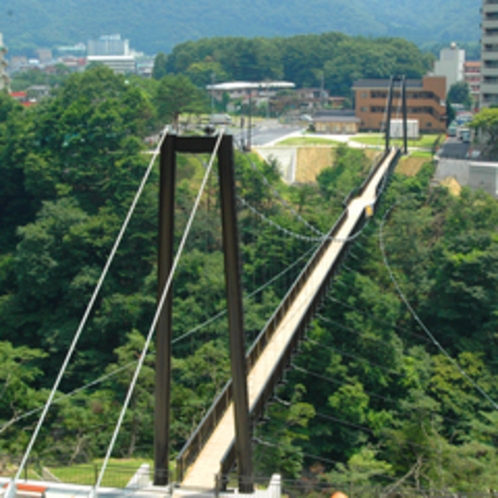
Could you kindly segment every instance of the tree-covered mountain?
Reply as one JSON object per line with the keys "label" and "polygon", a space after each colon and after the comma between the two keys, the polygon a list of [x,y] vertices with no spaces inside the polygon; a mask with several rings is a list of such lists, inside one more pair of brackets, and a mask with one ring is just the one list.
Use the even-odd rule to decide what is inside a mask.
{"label": "tree-covered mountain", "polygon": [[439,0],[379,0],[375,2],[364,0],[258,0],[252,2],[215,0],[184,0],[180,5],[173,1],[145,0],[138,2],[131,0],[109,0],[105,2],[94,0],[3,0],[0,13],[0,29],[12,53],[20,53],[36,47],[49,47],[83,41],[105,34],[118,32],[130,40],[133,47],[151,54],[160,51],[170,51],[175,44],[191,39],[216,36],[287,36],[297,34],[339,31],[347,34],[373,36],[401,36],[421,44],[429,42],[474,41],[479,40],[479,14],[480,0],[457,0],[450,2]]}
{"label": "tree-covered mountain", "polygon": [[217,81],[237,80],[250,81],[281,79],[292,81],[299,87],[324,85],[332,94],[349,97],[355,80],[363,78],[388,78],[392,74],[403,74],[410,78],[420,78],[432,67],[433,54],[424,53],[413,43],[401,38],[368,38],[361,36],[350,36],[336,32],[322,34],[300,35],[275,39],[267,38],[219,37],[190,41],[176,45],[170,54],[160,53],[156,56],[152,77],[159,80],[168,73],[188,76],[195,85],[203,87],[211,82],[213,78]]}

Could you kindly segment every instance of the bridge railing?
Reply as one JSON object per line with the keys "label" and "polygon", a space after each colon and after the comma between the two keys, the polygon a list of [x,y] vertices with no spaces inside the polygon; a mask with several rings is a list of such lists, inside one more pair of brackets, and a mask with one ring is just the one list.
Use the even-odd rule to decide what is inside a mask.
{"label": "bridge railing", "polygon": [[[275,389],[283,377],[292,359],[292,357],[304,336],[306,330],[314,316],[328,290],[328,287],[332,278],[337,272],[346,256],[352,241],[348,241],[343,244],[337,257],[322,282],[322,284],[309,303],[298,324],[295,333],[289,342],[275,366],[266,384],[251,409],[251,417],[253,424],[264,415],[267,401],[271,398]],[[220,463],[221,484],[226,483],[226,477],[229,473],[235,462],[235,445],[233,442],[226,452]],[[351,233],[356,233],[364,225],[366,217],[364,211],[353,228]],[[338,221],[335,226],[338,230],[347,219],[347,209]],[[330,238],[324,246],[330,246]],[[309,276],[308,272],[305,277]]]}
{"label": "bridge railing", "polygon": [[[260,333],[247,354],[247,371],[250,371],[257,361],[287,312],[294,302],[299,293],[337,233],[348,218],[348,211],[346,208],[315,252]],[[178,455],[176,460],[177,476],[177,481],[181,482],[188,467],[193,463],[228,408],[232,400],[232,381],[229,380]],[[266,401],[271,395],[276,385],[280,380],[289,363],[292,354],[302,337],[306,327],[310,322],[328,284],[332,275],[336,272],[346,252],[346,248],[350,244],[344,244],[341,253],[327,275],[319,292],[314,296],[298,326],[300,332],[295,334],[274,370],[262,393],[254,405],[250,408],[252,421],[256,420],[263,415]],[[226,475],[236,459],[233,445],[227,452],[221,463],[221,474]],[[382,163],[386,158],[389,151],[385,151],[358,191],[362,194]],[[363,223],[365,218],[363,213],[353,232]]]}
{"label": "bridge railing", "polygon": [[371,179],[385,159],[387,157],[388,151],[384,149],[381,154],[376,156],[374,160],[375,162],[368,175],[361,185],[354,187],[344,199],[342,202],[343,207],[347,208],[351,200],[364,192],[364,190],[371,180]]}
{"label": "bridge railing", "polygon": [[390,149],[385,149],[376,164],[371,170],[361,185],[358,190],[358,195],[361,196],[364,192],[370,183],[372,179],[378,170],[387,158],[390,153]]}
{"label": "bridge railing", "polygon": [[[318,290],[310,302],[297,327],[296,332],[279,359],[259,396],[251,408],[251,418],[253,423],[263,417],[267,402],[271,397],[276,387],[283,377],[301,340],[328,290],[331,279],[338,271],[349,250],[354,238],[344,242],[337,256]],[[331,243],[333,237],[339,230],[348,217],[346,209],[331,230],[328,237],[316,252],[310,262],[309,268],[308,265],[296,280],[296,284],[302,284],[302,278],[306,279],[317,264],[321,256]],[[220,473],[218,480],[222,486],[226,484],[228,476],[236,459],[234,442],[226,452],[220,463]],[[398,149],[390,163],[383,180],[378,185],[376,191],[379,196],[385,187],[388,177],[392,174],[402,152]],[[385,151],[380,158],[378,163],[371,172],[368,178],[357,191],[363,193],[379,168],[389,155],[390,151]],[[365,225],[367,213],[363,212],[350,233],[355,234]],[[376,197],[375,207],[379,204],[380,196]]]}
{"label": "bridge railing", "polygon": [[[348,217],[348,212],[345,210],[319,246],[302,271],[258,336],[246,356],[247,368],[249,372],[258,359],[288,310],[293,303],[311,273],[330,244],[330,239],[336,234]],[[230,379],[216,398],[211,407],[182,449],[177,457],[177,480],[181,482],[187,468],[197,457],[206,441],[212,433],[232,401],[232,382]]]}

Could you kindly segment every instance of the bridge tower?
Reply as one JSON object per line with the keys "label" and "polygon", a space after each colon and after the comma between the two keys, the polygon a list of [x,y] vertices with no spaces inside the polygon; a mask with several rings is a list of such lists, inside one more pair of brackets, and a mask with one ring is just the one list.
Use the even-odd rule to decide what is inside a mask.
{"label": "bridge tower", "polygon": [[[253,493],[253,483],[251,433],[247,385],[247,372],[244,341],[244,333],[238,232],[236,216],[236,202],[234,168],[233,137],[225,134],[221,139],[217,154],[218,158],[226,290],[228,311],[231,370],[233,385],[236,454],[239,479],[239,492],[244,493]],[[170,133],[165,139],[161,147],[160,170],[158,268],[158,287],[160,296],[171,270],[174,257],[174,226],[176,167],[176,153],[214,153],[218,137],[211,136],[197,137],[177,136]],[[170,434],[170,409],[172,334],[172,292],[170,288],[159,319],[156,332],[156,368],[154,441],[155,485],[168,485],[169,442]]]}
{"label": "bridge tower", "polygon": [[392,105],[395,83],[399,83],[401,91],[403,123],[404,154],[408,154],[407,139],[407,113],[406,90],[406,80],[405,76],[391,76],[389,86],[386,127],[385,144],[385,149],[388,150],[390,146],[390,135],[391,131],[390,127],[392,111]]}

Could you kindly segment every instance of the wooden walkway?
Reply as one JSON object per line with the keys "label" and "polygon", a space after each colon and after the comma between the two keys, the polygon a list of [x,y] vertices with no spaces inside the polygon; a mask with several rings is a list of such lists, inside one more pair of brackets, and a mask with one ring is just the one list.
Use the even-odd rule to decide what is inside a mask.
{"label": "wooden walkway", "polygon": [[[382,182],[395,153],[393,150],[386,158],[373,177],[361,196],[354,199],[348,204],[348,217],[325,253],[306,282],[256,363],[248,374],[248,386],[249,406],[252,408],[287,345],[294,335],[302,315],[305,311],[308,304],[318,290],[332,265],[340,253],[346,239],[355,234],[351,233],[367,206],[372,206],[376,200],[376,188]],[[189,467],[181,486],[186,488],[211,489],[215,488],[215,476],[219,471],[222,458],[233,442],[235,435],[233,407],[232,403],[204,446],[195,462]]]}

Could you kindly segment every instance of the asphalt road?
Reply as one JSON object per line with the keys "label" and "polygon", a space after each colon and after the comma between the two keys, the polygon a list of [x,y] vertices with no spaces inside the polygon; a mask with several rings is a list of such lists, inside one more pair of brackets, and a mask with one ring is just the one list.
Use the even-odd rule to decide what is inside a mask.
{"label": "asphalt road", "polygon": [[456,138],[454,137],[449,137],[444,143],[441,147],[439,151],[439,157],[444,158],[465,159],[469,149],[470,145],[469,143],[464,143]]}
{"label": "asphalt road", "polygon": [[[283,125],[274,120],[269,120],[256,124],[251,130],[250,136],[251,146],[258,146],[265,145],[302,129],[302,126],[292,125]],[[249,138],[249,135],[247,127],[241,132],[240,128],[231,127],[227,131],[233,135],[237,143],[245,142],[246,145]]]}

